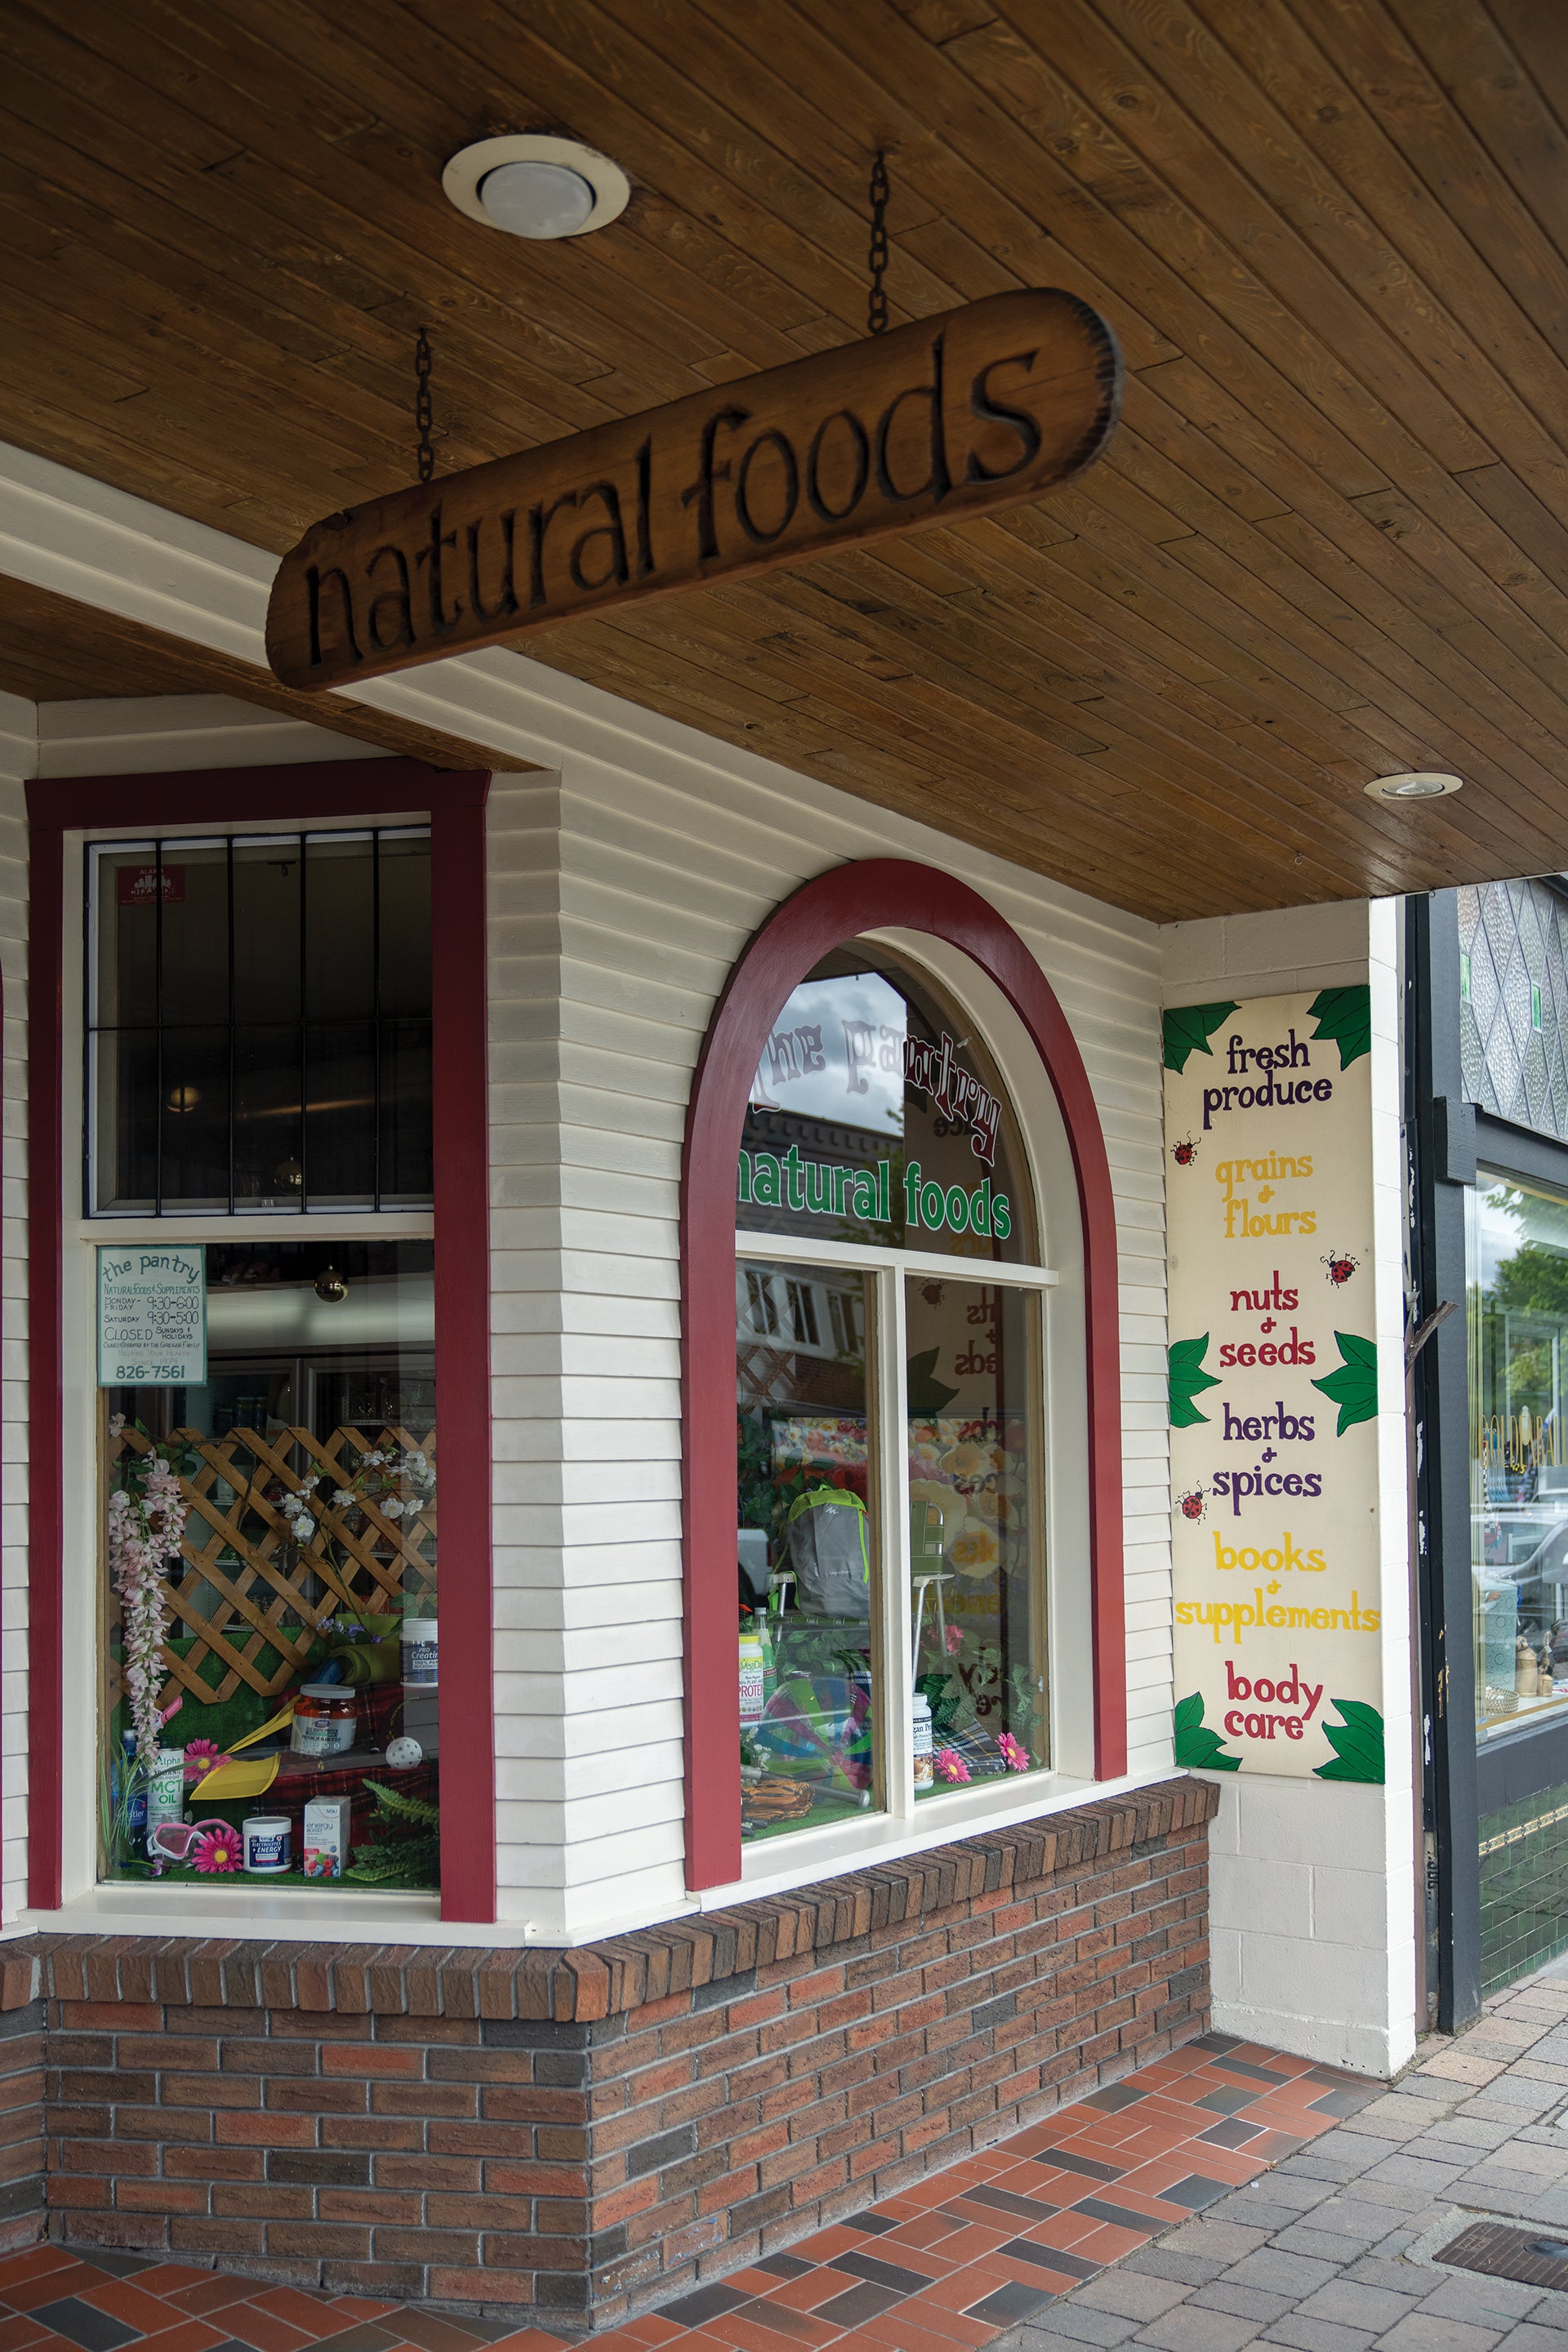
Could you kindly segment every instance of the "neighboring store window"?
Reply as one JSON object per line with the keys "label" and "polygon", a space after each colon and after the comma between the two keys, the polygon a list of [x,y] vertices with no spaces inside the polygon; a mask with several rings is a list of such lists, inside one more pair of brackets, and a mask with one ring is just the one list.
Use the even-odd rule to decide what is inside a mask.
{"label": "neighboring store window", "polygon": [[[919,1800],[1048,1764],[1041,1535],[1042,1296],[1052,1276],[1039,1265],[1019,1129],[995,1071],[964,1016],[944,1003],[931,983],[867,944],[830,956],[795,992],[775,1023],[752,1089],[738,1171],[738,1522],[742,1829],[752,1842],[883,1808],[900,1785]],[[895,1661],[881,1654],[883,1580],[896,1573],[909,1579],[908,1654]],[[885,1690],[892,1672],[902,1675],[914,1731],[909,1758],[890,1752]],[[897,1464],[900,1527],[881,1523],[888,1464]]]}
{"label": "neighboring store window", "polygon": [[1475,1676],[1478,1735],[1482,1738],[1568,1709],[1568,1198],[1485,1171],[1468,1200],[1468,1270]]}
{"label": "neighboring store window", "polygon": [[88,860],[88,1213],[160,1215],[428,1207],[431,1199],[429,836],[425,829],[99,844]]}
{"label": "neighboring store window", "polygon": [[[157,1234],[99,1246],[100,1475],[102,1486],[101,1868],[110,1879],[430,1889],[439,1885],[436,1375],[433,1242],[376,1234],[376,1209],[414,1207],[430,1192],[428,838],[408,832],[102,845],[89,852],[89,996],[102,1024],[90,1037],[86,1156],[100,1215],[160,1217]],[[332,1239],[287,1238],[277,1226],[221,1229],[215,1215],[328,1207],[341,1217]],[[362,1230],[341,1234],[345,1207]]]}

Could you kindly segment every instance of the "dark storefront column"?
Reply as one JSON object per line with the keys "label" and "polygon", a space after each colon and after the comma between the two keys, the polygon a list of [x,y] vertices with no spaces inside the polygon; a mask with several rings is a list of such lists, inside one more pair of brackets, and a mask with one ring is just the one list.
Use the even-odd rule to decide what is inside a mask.
{"label": "dark storefront column", "polygon": [[[1467,1327],[1463,1311],[1449,1315],[1423,1349],[1415,1370],[1421,1703],[1426,1727],[1425,1823],[1428,1865],[1436,1868],[1435,1909],[1429,1895],[1428,2012],[1442,2031],[1454,2032],[1478,2011],[1480,2000],[1478,1763],[1475,1729]],[[1407,900],[1405,999],[1408,1142],[1412,1173],[1412,1329],[1447,1300],[1463,1309],[1466,1295],[1465,1185],[1475,1177],[1474,1112],[1463,1098],[1458,1017],[1460,996],[1458,921],[1454,893],[1439,893]]]}

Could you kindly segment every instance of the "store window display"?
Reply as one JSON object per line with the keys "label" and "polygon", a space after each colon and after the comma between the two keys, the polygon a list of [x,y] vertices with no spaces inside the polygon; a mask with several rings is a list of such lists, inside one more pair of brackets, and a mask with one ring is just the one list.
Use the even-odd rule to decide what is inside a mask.
{"label": "store window display", "polygon": [[1472,1538],[1477,1728],[1482,1740],[1568,1708],[1568,1198],[1482,1171],[1468,1209]]}
{"label": "store window display", "polygon": [[[929,979],[868,942],[832,954],[795,991],[775,1022],[752,1090],[738,1169],[737,1358],[739,1649],[742,1837],[751,1843],[911,1805],[1050,1764],[1043,1544],[1043,1306],[1054,1278],[1038,1258],[1030,1188],[1016,1121],[995,1068],[967,1019]],[[903,1684],[898,1710],[886,1703],[893,1675]]]}
{"label": "store window display", "polygon": [[[110,1880],[430,1889],[439,1885],[437,1433],[431,1200],[429,836],[405,830],[106,845],[89,851],[89,1033],[84,1183],[89,1211],[121,1237],[99,1247],[99,1437],[101,1471],[100,1872]],[[140,1327],[179,1332],[162,1351],[134,1345]],[[330,1237],[308,1230],[321,1211],[332,1215]]]}

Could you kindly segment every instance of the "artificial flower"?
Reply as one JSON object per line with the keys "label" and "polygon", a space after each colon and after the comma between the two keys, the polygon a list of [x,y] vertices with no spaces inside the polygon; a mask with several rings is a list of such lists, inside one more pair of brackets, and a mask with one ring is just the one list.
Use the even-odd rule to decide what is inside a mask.
{"label": "artificial flower", "polygon": [[184,1748],[184,1772],[186,1780],[198,1780],[229,1759],[210,1738],[199,1738],[188,1742]]}
{"label": "artificial flower", "polygon": [[192,1866],[201,1874],[221,1874],[234,1873],[241,1868],[241,1842],[239,1832],[230,1829],[214,1831],[197,1840],[190,1856]]}
{"label": "artificial flower", "polygon": [[934,1759],[934,1769],[939,1778],[952,1783],[965,1783],[970,1781],[972,1777],[968,1765],[955,1750],[948,1746],[937,1750]]}
{"label": "artificial flower", "polygon": [[998,1735],[998,1746],[1008,1769],[1016,1773],[1031,1769],[1030,1759],[1025,1748],[1010,1732],[1005,1731]]}
{"label": "artificial flower", "polygon": [[945,1629],[945,1645],[948,1655],[957,1655],[962,1648],[963,1637],[963,1631],[959,1627],[950,1626]]}
{"label": "artificial flower", "polygon": [[159,1747],[163,1723],[161,1699],[163,1673],[162,1654],[170,1619],[162,1589],[165,1564],[179,1554],[189,1504],[168,1461],[153,1454],[141,1493],[122,1486],[110,1496],[108,1507],[110,1567],[122,1612],[123,1679],[138,1758],[150,1764]]}

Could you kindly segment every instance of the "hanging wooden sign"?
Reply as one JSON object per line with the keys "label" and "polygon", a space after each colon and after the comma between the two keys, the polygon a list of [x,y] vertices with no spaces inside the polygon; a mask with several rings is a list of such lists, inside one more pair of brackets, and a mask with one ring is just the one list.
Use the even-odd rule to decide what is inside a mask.
{"label": "hanging wooden sign", "polygon": [[1081,470],[1103,450],[1119,414],[1122,364],[1111,328],[1081,299],[1057,289],[1005,292],[917,323],[374,500],[314,525],[282,562],[271,591],[267,635],[269,664],[282,683],[306,690],[352,683],[648,597],[760,572],[893,532],[956,520],[1032,498]]}

